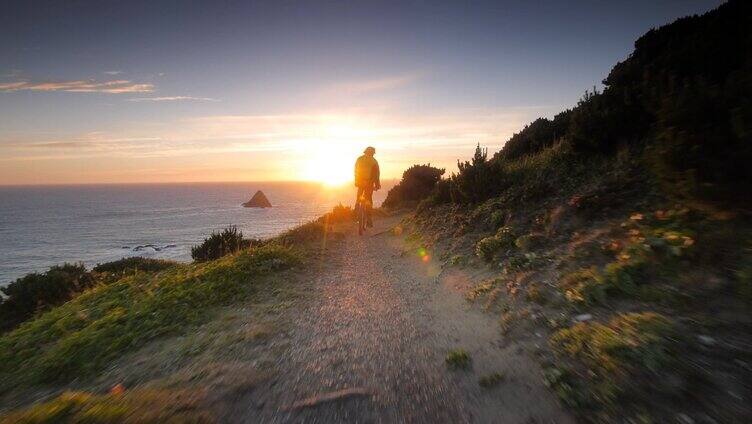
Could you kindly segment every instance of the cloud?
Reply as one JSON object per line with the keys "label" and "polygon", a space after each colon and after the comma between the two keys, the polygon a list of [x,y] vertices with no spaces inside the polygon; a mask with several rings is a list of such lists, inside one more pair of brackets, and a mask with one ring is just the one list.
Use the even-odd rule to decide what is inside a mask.
{"label": "cloud", "polygon": [[135,83],[128,80],[94,81],[96,80],[75,80],[71,81],[56,81],[38,82],[20,81],[4,83],[0,83],[0,92],[11,92],[24,90],[31,91],[53,92],[55,91],[81,93],[106,93],[110,94],[139,93],[152,92],[154,88],[153,84],[145,83]]}
{"label": "cloud", "polygon": [[118,158],[145,160],[152,158],[183,158],[187,160],[224,155],[241,160],[268,154],[281,173],[287,164],[310,161],[312,157],[331,151],[339,155],[357,155],[366,144],[376,146],[385,162],[385,175],[398,176],[410,162],[430,162],[451,170],[455,168],[457,158],[469,158],[477,142],[495,152],[511,134],[538,115],[535,110],[495,109],[466,109],[424,114],[413,114],[391,110],[340,109],[313,113],[299,112],[259,115],[216,115],[149,123],[130,127],[126,130],[95,132],[51,139],[42,135],[33,139],[0,139],[0,155],[11,160],[59,159]]}
{"label": "cloud", "polygon": [[182,96],[164,96],[162,97],[147,97],[133,98],[127,99],[127,101],[134,102],[154,102],[177,101],[202,101],[217,102],[220,100],[206,97]]}
{"label": "cloud", "polygon": [[56,141],[52,142],[48,142],[34,143],[20,146],[36,149],[67,149],[86,148],[90,147],[91,143],[83,141]]}
{"label": "cloud", "polygon": [[102,73],[109,75],[113,75],[111,76],[123,74],[123,71],[119,70],[113,70],[109,71],[105,71]]}
{"label": "cloud", "polygon": [[331,94],[340,94],[355,95],[368,94],[385,91],[405,86],[413,82],[419,78],[419,73],[410,73],[410,74],[391,76],[367,80],[349,81],[334,84],[327,87],[324,91]]}

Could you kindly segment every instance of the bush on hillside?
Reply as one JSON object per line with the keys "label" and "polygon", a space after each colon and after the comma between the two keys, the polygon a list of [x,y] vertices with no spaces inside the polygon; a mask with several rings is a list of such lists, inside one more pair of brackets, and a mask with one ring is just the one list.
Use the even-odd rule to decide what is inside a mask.
{"label": "bush on hillside", "polygon": [[608,152],[613,150],[624,136],[626,124],[622,121],[625,117],[621,113],[618,102],[612,101],[610,96],[599,92],[594,88],[592,92],[586,91],[584,95],[579,101],[576,107],[572,110],[570,124],[567,134],[570,143],[576,151],[587,152]]}
{"label": "bush on hillside", "polygon": [[491,197],[499,193],[500,189],[500,184],[503,180],[500,167],[497,162],[487,160],[487,149],[481,148],[479,144],[476,147],[475,153],[471,161],[458,162],[459,173],[451,175],[450,192],[452,202],[464,204],[471,203],[471,204],[478,203]]}
{"label": "bush on hillside", "polygon": [[31,273],[17,280],[0,290],[6,297],[0,304],[0,331],[6,331],[13,328],[36,314],[36,313],[64,303],[80,293],[96,284],[94,277],[86,269],[82,263],[72,264],[66,263],[59,266],[54,266],[44,273]]}
{"label": "bush on hillside", "polygon": [[354,220],[354,211],[351,207],[340,204],[333,207],[332,211],[325,214],[318,219],[318,222],[326,224],[332,224],[345,222],[349,222]]}
{"label": "bush on hillside", "polygon": [[717,201],[748,201],[747,196],[738,196],[748,190],[748,183],[752,177],[749,165],[752,158],[752,103],[747,99],[752,98],[752,76],[737,76],[729,79],[724,86],[710,86],[702,81],[685,83],[672,94],[666,97],[658,110],[657,141],[649,151],[653,168],[660,177],[674,189],[686,197],[697,197]]}
{"label": "bush on hillside", "polygon": [[439,179],[430,194],[417,205],[416,212],[420,214],[430,210],[432,206],[449,203],[451,200],[450,188],[451,182],[449,179]]}
{"label": "bush on hillside", "polygon": [[125,276],[137,272],[158,272],[173,266],[178,262],[168,260],[140,257],[129,257],[118,260],[99,264],[91,270],[97,273],[108,274],[115,277]]}
{"label": "bush on hillside", "polygon": [[516,133],[505,143],[504,148],[493,156],[493,161],[510,160],[536,153],[552,145],[565,136],[570,125],[572,110],[567,110],[558,114],[551,120],[544,118],[539,118],[524,127],[522,131]]}
{"label": "bush on hillside", "polygon": [[240,250],[251,246],[251,240],[243,239],[243,233],[238,230],[236,226],[231,226],[220,232],[214,232],[200,244],[191,248],[191,254],[193,259],[198,262],[213,260],[217,259]]}
{"label": "bush on hillside", "polygon": [[384,207],[391,208],[416,204],[430,195],[436,185],[440,180],[446,170],[434,167],[429,164],[425,165],[413,165],[404,172],[401,181],[389,191],[383,205]]}

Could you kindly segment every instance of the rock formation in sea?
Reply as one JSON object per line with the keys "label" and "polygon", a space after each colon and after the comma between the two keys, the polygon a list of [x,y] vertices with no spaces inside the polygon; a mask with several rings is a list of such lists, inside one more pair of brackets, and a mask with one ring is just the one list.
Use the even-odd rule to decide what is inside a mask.
{"label": "rock formation in sea", "polygon": [[258,190],[254,195],[249,201],[242,204],[242,206],[247,207],[251,207],[264,208],[273,207],[269,201],[262,191]]}

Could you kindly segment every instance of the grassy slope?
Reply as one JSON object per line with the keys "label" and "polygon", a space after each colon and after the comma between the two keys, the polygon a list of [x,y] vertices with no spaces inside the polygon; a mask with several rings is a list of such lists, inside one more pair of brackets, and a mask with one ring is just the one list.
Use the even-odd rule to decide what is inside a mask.
{"label": "grassy slope", "polygon": [[202,395],[190,392],[175,393],[152,390],[137,390],[120,394],[96,395],[77,392],[68,392],[52,400],[28,409],[10,413],[0,418],[0,424],[29,424],[71,422],[100,423],[104,424],[113,422],[134,423],[208,423],[214,422],[211,416],[201,405]]}
{"label": "grassy slope", "polygon": [[[0,392],[27,391],[37,387],[67,387],[71,382],[93,377],[115,360],[163,336],[183,333],[187,329],[211,320],[216,307],[244,299],[258,290],[257,283],[265,276],[300,263],[305,250],[271,243],[263,247],[245,250],[218,260],[199,264],[182,264],[157,273],[137,273],[106,285],[101,285],[66,303],[43,314],[0,337]],[[113,413],[118,421],[140,420],[136,405],[153,408],[152,414],[174,415],[169,408],[156,408],[160,403],[157,398],[180,398],[179,394],[137,391],[126,396],[99,396],[82,393],[68,393],[46,404],[40,404],[5,418],[6,422],[24,421],[31,422],[57,422],[64,417],[72,420],[93,414],[92,422],[108,422],[106,414]],[[174,418],[182,422],[189,416],[178,412]],[[190,416],[204,419],[205,413],[198,411]]]}
{"label": "grassy slope", "polygon": [[102,369],[107,363],[125,352],[138,348],[156,337],[177,331],[189,325],[197,324],[206,319],[209,308],[227,303],[253,290],[253,276],[290,266],[299,260],[289,248],[271,245],[260,249],[248,250],[210,263],[181,265],[156,274],[138,274],[124,278],[112,284],[100,286],[69,302],[42,315],[0,338],[0,372],[3,376],[0,390],[7,391],[20,384],[32,384],[68,381],[76,377],[89,375]]}
{"label": "grassy slope", "polygon": [[[555,145],[542,151],[504,164],[515,183],[498,197],[474,206],[442,205],[423,207],[410,223],[429,249],[434,249],[450,268],[485,262],[493,274],[467,293],[468,301],[481,301],[489,311],[500,314],[503,330],[524,338],[533,331],[551,335],[549,352],[541,355],[547,368],[546,379],[556,393],[585,420],[606,422],[624,416],[647,422],[673,419],[678,412],[730,422],[752,416],[752,410],[739,399],[752,394],[748,352],[742,348],[752,342],[748,309],[749,295],[749,244],[752,239],[752,226],[744,214],[697,204],[679,204],[663,191],[647,169],[642,154],[625,150],[614,156],[596,157],[585,166],[563,145]],[[573,317],[586,313],[595,317],[589,322],[576,324]]]}
{"label": "grassy slope", "polygon": [[[0,396],[17,393],[59,393],[60,388],[71,387],[72,383],[91,380],[122,357],[166,336],[183,334],[199,325],[211,324],[219,307],[251,298],[260,298],[260,307],[275,309],[288,289],[274,282],[275,275],[286,275],[281,271],[299,265],[306,265],[312,256],[319,254],[329,241],[338,237],[339,233],[330,233],[331,225],[351,219],[352,210],[340,206],[317,220],[294,228],[258,246],[213,261],[176,265],[149,272],[114,274],[107,281],[63,304],[37,316],[10,332],[0,335]],[[129,388],[125,393],[96,394],[68,391],[53,399],[0,416],[0,422],[211,422],[212,415],[206,408],[203,393],[193,391],[188,385],[188,390]],[[226,349],[222,340],[200,340],[200,349]],[[237,335],[220,333],[219,337],[235,339]],[[261,331],[254,324],[248,332]],[[224,321],[234,318],[225,314],[220,319]],[[257,334],[244,334],[245,338],[255,338]],[[190,336],[185,342],[191,345],[195,340]],[[172,346],[179,350],[186,346]]]}

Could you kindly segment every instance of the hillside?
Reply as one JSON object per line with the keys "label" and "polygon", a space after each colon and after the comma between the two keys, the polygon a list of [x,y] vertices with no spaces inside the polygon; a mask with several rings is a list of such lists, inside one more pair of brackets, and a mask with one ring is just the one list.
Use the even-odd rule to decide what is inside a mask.
{"label": "hillside", "polygon": [[351,208],[340,206],[322,217],[269,240],[248,240],[233,226],[192,248],[192,264],[129,258],[87,269],[81,264],[66,264],[20,278],[6,289],[0,312],[0,422],[413,422],[752,423],[752,220],[749,191],[752,174],[752,2],[733,0],[704,15],[688,17],[649,32],[635,42],[635,51],[608,74],[602,91],[587,92],[573,109],[531,122],[491,156],[482,146],[451,175],[428,164],[410,167],[389,194],[372,230],[363,238],[355,233]]}
{"label": "hillside", "polygon": [[[574,108],[530,123],[491,157],[479,145],[472,160],[459,163],[459,172],[437,182],[417,207],[416,215],[406,223],[429,251],[440,256],[448,270],[467,270],[486,265],[493,274],[466,291],[467,298],[500,317],[502,330],[515,341],[543,336],[548,339],[538,353],[550,388],[585,422],[747,422],[752,419],[752,365],[752,317],[749,312],[752,299],[752,226],[748,193],[752,178],[752,96],[752,3],[732,0],[705,15],[686,17],[645,34],[635,42],[635,52],[609,72],[602,91],[587,92]],[[406,174],[388,203],[395,207],[416,203],[405,187],[430,183],[439,170],[423,165]]]}

